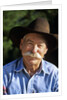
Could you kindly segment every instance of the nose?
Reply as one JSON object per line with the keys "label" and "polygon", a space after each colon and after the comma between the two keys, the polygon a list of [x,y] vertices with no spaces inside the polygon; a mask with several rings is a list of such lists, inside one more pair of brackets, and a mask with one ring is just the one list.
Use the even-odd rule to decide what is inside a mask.
{"label": "nose", "polygon": [[37,45],[34,45],[32,51],[32,53],[36,53],[38,50],[38,49]]}

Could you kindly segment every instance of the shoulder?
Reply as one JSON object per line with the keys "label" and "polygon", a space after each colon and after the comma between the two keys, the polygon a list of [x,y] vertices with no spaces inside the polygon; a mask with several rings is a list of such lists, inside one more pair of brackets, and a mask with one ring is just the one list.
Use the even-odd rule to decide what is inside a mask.
{"label": "shoulder", "polygon": [[3,71],[12,72],[10,71],[14,70],[19,60],[20,59],[17,59],[3,66]]}
{"label": "shoulder", "polygon": [[43,60],[44,66],[44,68],[45,66],[49,73],[51,73],[58,74],[58,70],[57,66],[52,63],[45,60]]}

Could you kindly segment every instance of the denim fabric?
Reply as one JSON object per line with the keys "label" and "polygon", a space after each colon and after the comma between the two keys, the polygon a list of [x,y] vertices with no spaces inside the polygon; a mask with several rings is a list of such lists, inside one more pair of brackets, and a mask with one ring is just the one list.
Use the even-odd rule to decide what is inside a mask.
{"label": "denim fabric", "polygon": [[58,70],[56,66],[51,63],[44,60],[42,60],[41,66],[39,70],[31,77],[30,76],[27,72],[23,64],[23,58],[20,58],[7,64],[3,67],[3,86],[5,89],[4,95],[19,94],[33,93],[37,93],[52,92],[58,92]]}

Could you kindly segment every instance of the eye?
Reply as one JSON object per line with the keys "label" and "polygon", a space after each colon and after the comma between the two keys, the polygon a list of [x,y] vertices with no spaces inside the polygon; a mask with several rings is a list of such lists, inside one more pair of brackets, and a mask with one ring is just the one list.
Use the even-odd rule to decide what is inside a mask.
{"label": "eye", "polygon": [[38,47],[41,48],[44,46],[40,44],[39,43]]}
{"label": "eye", "polygon": [[33,43],[29,42],[26,44],[33,45],[31,44]]}
{"label": "eye", "polygon": [[27,47],[32,48],[33,46],[34,45],[30,42],[28,42],[27,45]]}

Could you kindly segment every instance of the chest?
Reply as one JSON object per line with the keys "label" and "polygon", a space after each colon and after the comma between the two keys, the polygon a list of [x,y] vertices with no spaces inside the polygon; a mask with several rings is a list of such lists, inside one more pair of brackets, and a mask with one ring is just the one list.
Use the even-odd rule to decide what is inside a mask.
{"label": "chest", "polygon": [[11,80],[8,85],[8,93],[11,94],[20,94],[33,93],[37,93],[46,92],[50,92],[51,90],[52,83],[51,80],[52,77],[49,77],[49,76],[45,74],[46,75],[40,74],[36,74],[31,77],[31,78],[27,76],[29,75],[27,75],[22,72],[23,73],[18,73],[17,75],[17,73],[12,76],[11,79]]}

